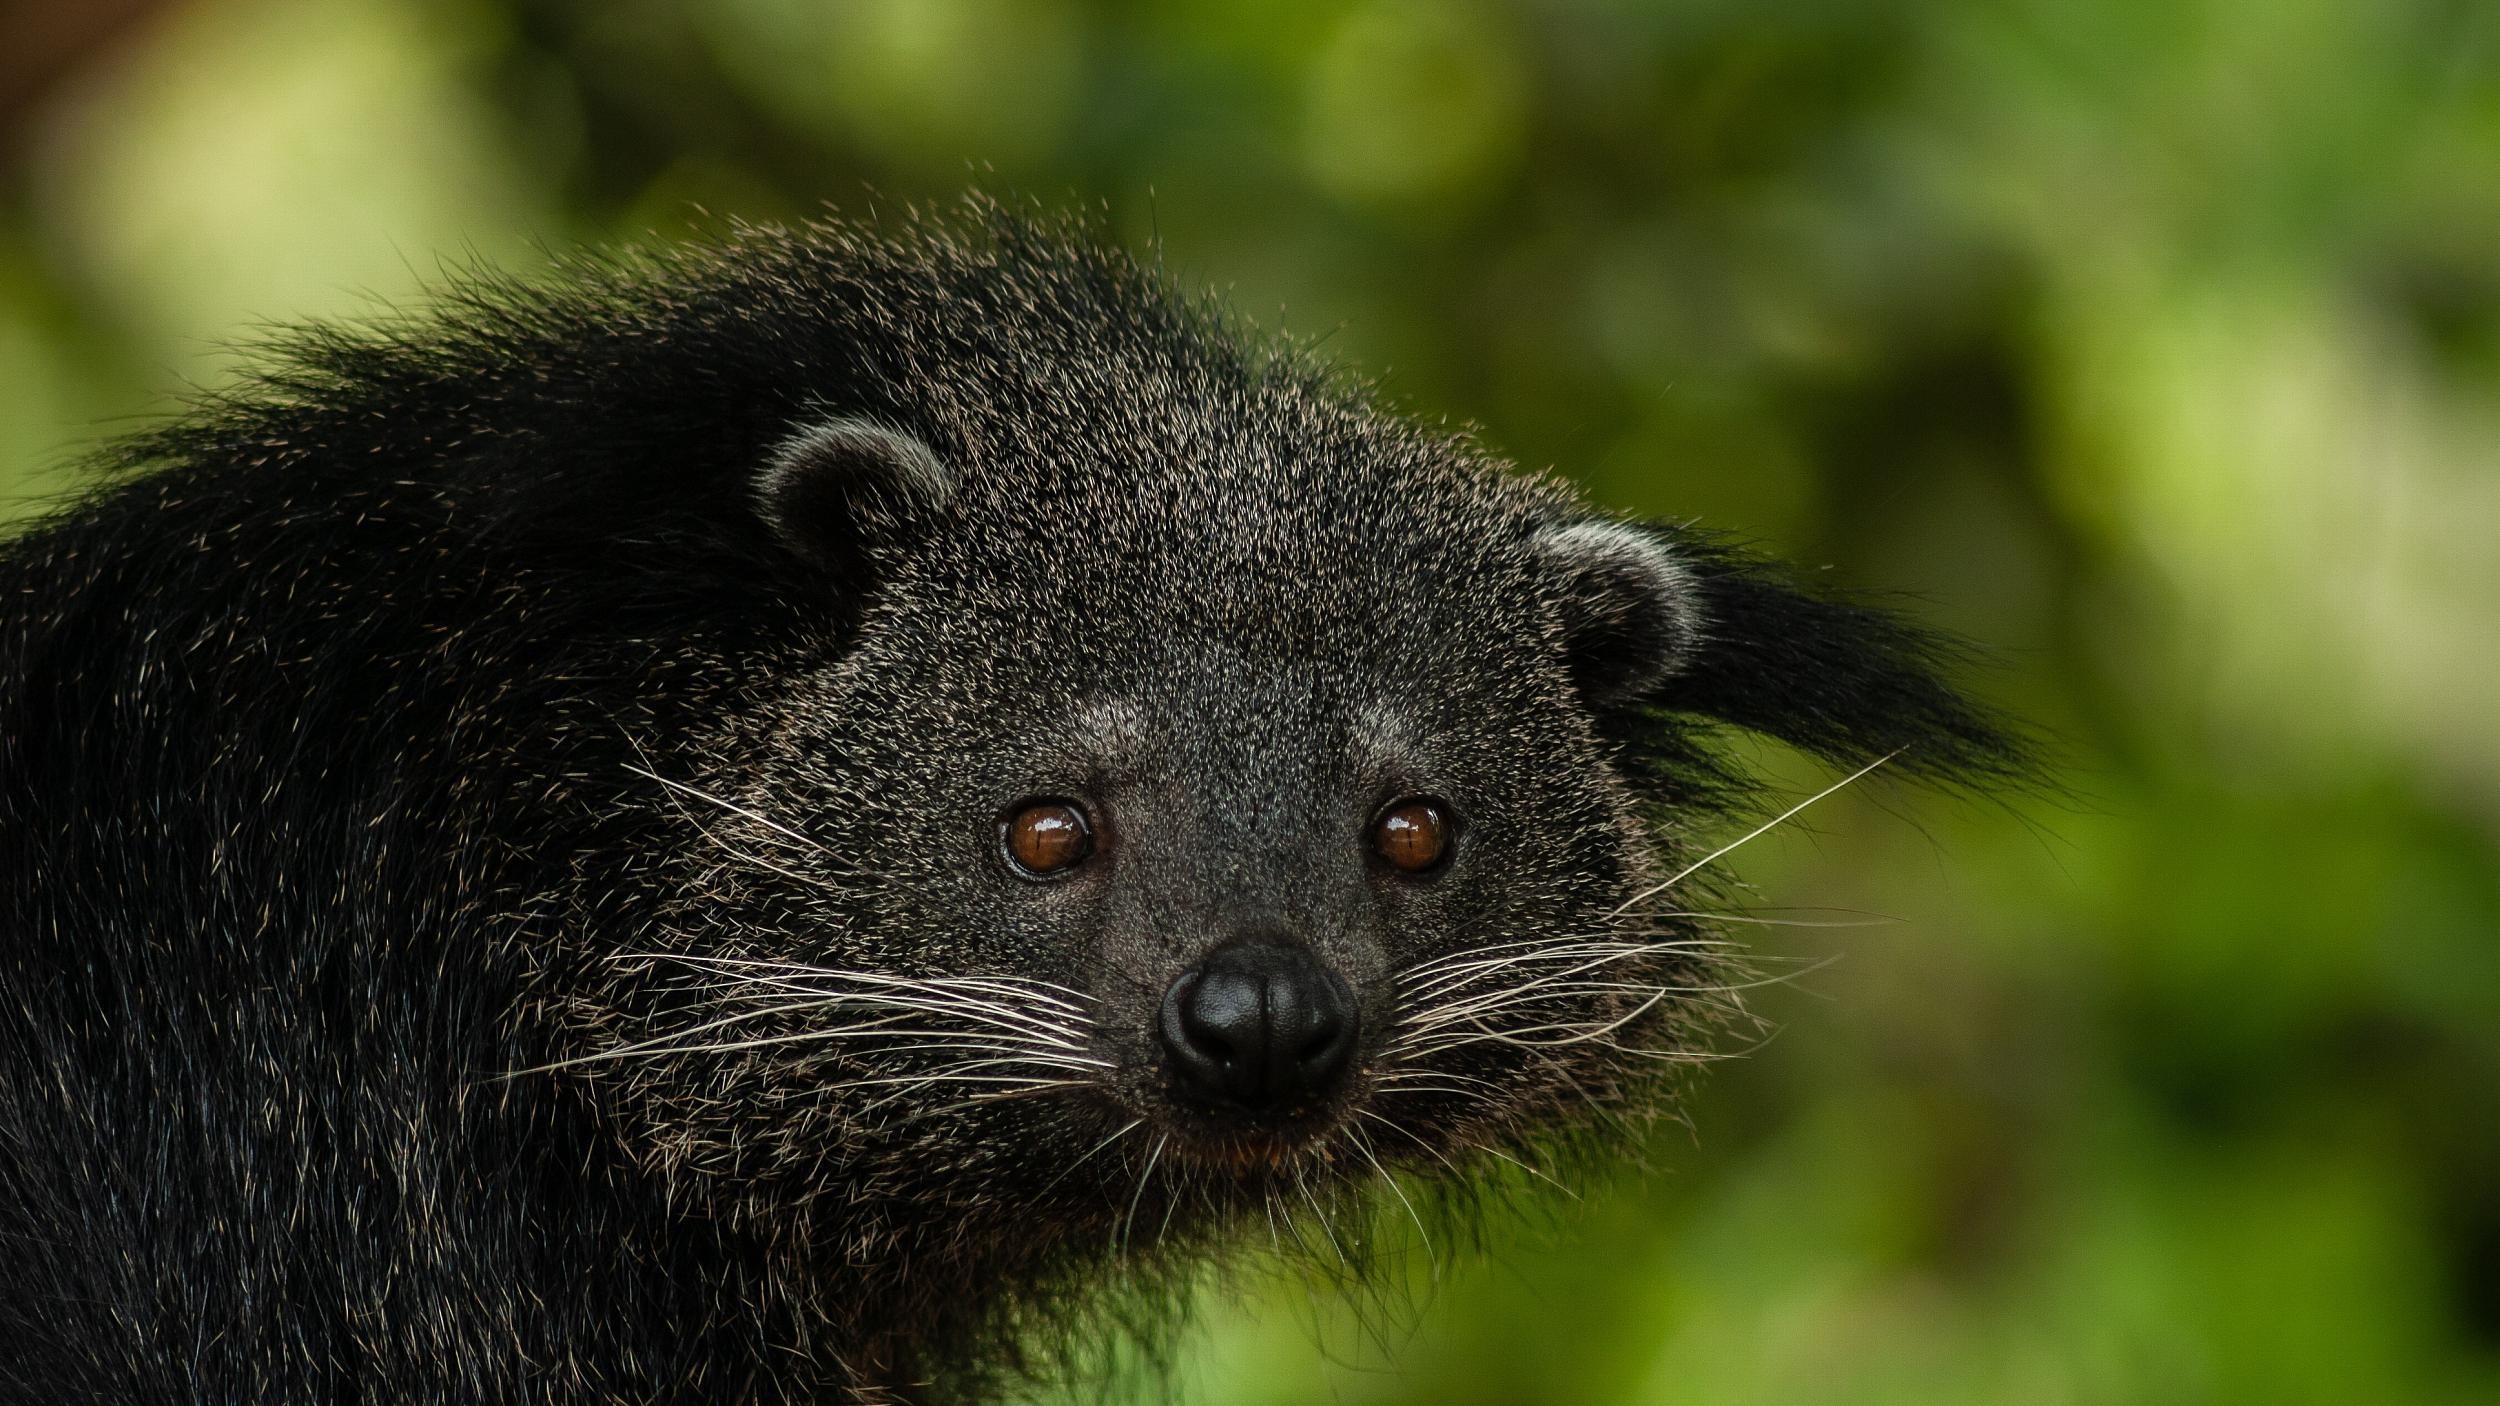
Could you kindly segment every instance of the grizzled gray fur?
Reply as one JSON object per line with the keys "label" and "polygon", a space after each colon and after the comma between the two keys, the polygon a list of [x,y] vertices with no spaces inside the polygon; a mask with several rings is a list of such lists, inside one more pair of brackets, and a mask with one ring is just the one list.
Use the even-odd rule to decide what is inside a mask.
{"label": "grizzled gray fur", "polygon": [[540,282],[472,280],[405,324],[295,335],[236,389],[113,451],[105,484],[0,548],[0,1402],[791,1402],[971,1396],[1070,1329],[1068,1296],[1186,1265],[1249,1222],[1326,1204],[1391,1170],[1448,1186],[1659,1101],[1714,1011],[1715,938],[1677,874],[1741,783],[1711,758],[1718,728],[1756,729],[1841,761],[1982,777],[2006,764],[2003,735],[1938,679],[1945,644],[1883,612],[1799,590],[1783,572],[1692,530],[1615,521],[1462,436],[1385,414],[1359,383],[1241,328],[1078,229],[988,208],[886,228],[741,229],[716,245],[571,262]]}

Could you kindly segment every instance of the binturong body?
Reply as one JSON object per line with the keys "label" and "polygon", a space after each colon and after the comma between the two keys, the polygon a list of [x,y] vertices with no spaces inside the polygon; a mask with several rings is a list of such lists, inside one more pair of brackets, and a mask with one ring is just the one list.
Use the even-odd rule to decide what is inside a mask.
{"label": "binturong body", "polygon": [[1885,613],[1799,591],[1782,572],[1688,530],[1616,521],[1459,436],[1385,414],[1358,383],[1250,334],[1080,230],[980,206],[960,218],[738,231],[708,246],[568,264],[542,282],[471,281],[404,325],[293,337],[235,389],[115,451],[107,483],[0,547],[0,1402],[784,1402],[975,1397],[1051,1333],[1070,1294],[1166,1269],[1393,1171],[1450,1186],[1661,1098],[1723,999],[1712,931],[1678,876],[1738,786],[1710,745],[1731,724],[1847,762],[1982,778],[2005,764],[2003,735],[1937,678],[1938,641]]}

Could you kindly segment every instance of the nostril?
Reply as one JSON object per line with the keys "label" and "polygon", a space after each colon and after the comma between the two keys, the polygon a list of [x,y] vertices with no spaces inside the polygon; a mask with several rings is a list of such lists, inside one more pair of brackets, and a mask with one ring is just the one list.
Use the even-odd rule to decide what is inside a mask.
{"label": "nostril", "polygon": [[1323,1066],[1342,1057],[1348,1042],[1344,1038],[1347,1027],[1343,1021],[1332,1020],[1306,1038],[1295,1052],[1296,1061],[1307,1066]]}
{"label": "nostril", "polygon": [[1210,1022],[1203,1004],[1197,999],[1202,975],[1194,971],[1183,975],[1167,993],[1160,1012],[1159,1033],[1167,1054],[1186,1073],[1201,1075],[1219,1073],[1233,1059],[1233,1047]]}
{"label": "nostril", "polygon": [[1254,975],[1226,969],[1202,968],[1177,982],[1167,1004],[1173,1004],[1184,1043],[1196,1054],[1227,1062],[1246,1053],[1253,1053],[1264,1037],[1264,993]]}
{"label": "nostril", "polygon": [[1300,1003],[1305,1009],[1304,1018],[1296,1023],[1298,1028],[1292,1054],[1297,1060],[1307,1062],[1334,1054],[1348,1032],[1351,1002],[1338,1000],[1338,992],[1332,989],[1320,989],[1308,993]]}
{"label": "nostril", "polygon": [[1355,1007],[1347,983],[1306,948],[1273,943],[1243,943],[1223,948],[1172,984],[1163,1003],[1158,1028],[1172,1075],[1183,1089],[1203,1099],[1260,1109],[1323,1091],[1350,1064],[1356,1030]]}

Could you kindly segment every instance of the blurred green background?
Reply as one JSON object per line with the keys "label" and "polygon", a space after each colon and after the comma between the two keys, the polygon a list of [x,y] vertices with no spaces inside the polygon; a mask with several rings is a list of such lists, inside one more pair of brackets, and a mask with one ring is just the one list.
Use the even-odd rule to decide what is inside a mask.
{"label": "blurred green background", "polygon": [[[229,344],[276,320],[368,314],[474,257],[526,268],[545,246],[681,233],[712,213],[776,218],[950,196],[970,184],[1102,207],[1122,239],[1160,239],[1173,269],[1377,372],[1416,411],[1471,419],[1524,464],[1558,466],[1611,505],[1734,529],[1856,586],[1902,590],[2000,656],[1981,688],[2064,738],[2074,800],[2004,808],[1859,787],[1737,856],[1765,901],[1889,914],[1883,927],[1757,929],[1790,982],[1758,993],[1781,1037],[1715,1073],[1638,1170],[1596,1179],[1359,1312],[1288,1277],[1210,1293],[1175,1375],[1194,1403],[2500,1402],[2500,255],[2500,6],[2485,0],[1374,0],[1370,3],[1101,0],[450,0],[26,0],[0,7],[0,493],[17,513],[73,482],[78,448],[231,373]],[[1800,795],[1821,778],[1768,757]]]}

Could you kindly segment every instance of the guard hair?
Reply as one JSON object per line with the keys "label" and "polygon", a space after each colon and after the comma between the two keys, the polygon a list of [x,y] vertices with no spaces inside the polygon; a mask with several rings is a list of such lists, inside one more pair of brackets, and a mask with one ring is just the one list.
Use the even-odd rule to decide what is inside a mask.
{"label": "guard hair", "polygon": [[1015,1374],[1087,1371],[1121,1334],[1163,1337],[1204,1264],[1271,1255],[1321,1277],[1382,1283],[1365,1215],[1392,1215],[1441,1253],[1491,1204],[1623,1151],[1749,1020],[1713,874],[1728,814],[1753,795],[1722,745],[1730,728],[1952,784],[2005,778],[2022,749],[1950,683],[1958,645],[1691,528],[1617,521],[1477,442],[1394,414],[1356,377],[1245,325],[1074,223],[977,200],[958,212],[729,230],[709,243],[566,258],[537,278],[470,275],[404,319],[289,334],[230,389],[104,453],[96,488],[0,548],[0,1401],[546,1403],[978,1399]]}

